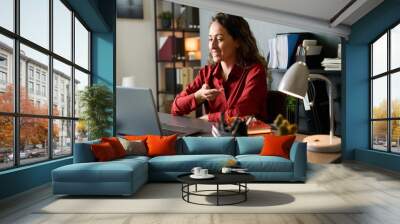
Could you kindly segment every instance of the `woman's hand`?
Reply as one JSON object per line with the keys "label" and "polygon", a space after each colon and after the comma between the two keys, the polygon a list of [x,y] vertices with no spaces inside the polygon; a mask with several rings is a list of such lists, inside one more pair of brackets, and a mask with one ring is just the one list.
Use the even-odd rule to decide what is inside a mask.
{"label": "woman's hand", "polygon": [[198,118],[202,120],[208,121],[208,114],[206,114],[200,117]]}
{"label": "woman's hand", "polygon": [[211,101],[215,99],[217,95],[219,95],[223,89],[224,88],[218,89],[209,89],[211,88],[207,85],[209,84],[203,84],[201,89],[200,89],[194,93],[195,98],[197,103],[200,104],[207,100],[207,101]]}

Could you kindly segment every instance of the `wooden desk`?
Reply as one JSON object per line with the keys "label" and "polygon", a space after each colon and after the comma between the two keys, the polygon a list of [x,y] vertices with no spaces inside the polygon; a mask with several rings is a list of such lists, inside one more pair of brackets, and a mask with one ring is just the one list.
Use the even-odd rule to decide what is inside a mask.
{"label": "wooden desk", "polygon": [[[186,117],[178,116],[174,116],[170,114],[164,113],[159,112],[160,122],[165,124],[178,126],[195,128],[201,130],[200,136],[212,136],[211,131],[212,123],[203,120]],[[309,163],[316,163],[320,164],[329,163],[335,163],[340,162],[341,156],[341,152],[335,153],[325,153],[313,152],[307,151],[307,157]],[[296,134],[296,141],[301,141],[308,135],[301,134]]]}

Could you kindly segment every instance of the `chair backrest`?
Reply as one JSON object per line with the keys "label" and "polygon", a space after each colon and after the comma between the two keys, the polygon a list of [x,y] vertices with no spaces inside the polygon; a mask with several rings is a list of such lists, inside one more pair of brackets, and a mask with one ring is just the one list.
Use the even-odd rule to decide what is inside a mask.
{"label": "chair backrest", "polygon": [[277,115],[281,114],[286,117],[287,108],[286,107],[286,94],[283,93],[278,91],[268,91],[267,97],[267,101],[266,106],[267,104],[267,118],[266,122],[268,123],[272,123],[276,117]]}

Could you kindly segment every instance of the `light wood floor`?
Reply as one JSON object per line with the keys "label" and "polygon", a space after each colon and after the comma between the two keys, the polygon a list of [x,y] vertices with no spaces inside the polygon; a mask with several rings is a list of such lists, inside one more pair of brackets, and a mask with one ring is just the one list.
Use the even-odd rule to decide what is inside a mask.
{"label": "light wood floor", "polygon": [[209,224],[215,224],[226,223],[230,224],[289,223],[302,223],[306,224],[321,223],[363,223],[396,224],[400,223],[400,175],[379,169],[356,163],[338,164],[310,165],[308,182],[320,184],[348,202],[361,202],[366,205],[360,213],[352,214],[149,214],[39,214],[33,213],[36,209],[54,199],[48,185],[0,202],[0,223],[27,223],[31,224],[70,223],[79,223],[90,224],[94,223],[115,224],[168,224]]}

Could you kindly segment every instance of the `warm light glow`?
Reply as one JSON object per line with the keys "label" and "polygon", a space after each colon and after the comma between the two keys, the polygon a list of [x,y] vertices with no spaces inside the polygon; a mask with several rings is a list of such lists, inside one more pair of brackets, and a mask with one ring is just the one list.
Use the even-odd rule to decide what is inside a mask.
{"label": "warm light glow", "polygon": [[185,38],[185,50],[189,52],[193,52],[201,50],[200,49],[200,37],[192,37],[188,38]]}

